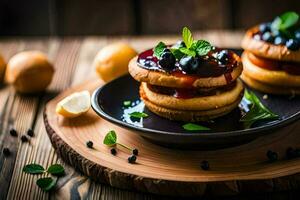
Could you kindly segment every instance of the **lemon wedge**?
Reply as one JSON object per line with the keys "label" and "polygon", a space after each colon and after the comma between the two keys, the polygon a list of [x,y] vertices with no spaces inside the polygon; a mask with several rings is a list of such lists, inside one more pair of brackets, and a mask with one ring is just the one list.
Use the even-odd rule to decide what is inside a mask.
{"label": "lemon wedge", "polygon": [[56,113],[68,118],[72,118],[77,117],[87,112],[91,106],[90,99],[90,93],[87,91],[83,91],[81,92],[77,92],[70,95],[65,98],[58,103],[56,107]]}

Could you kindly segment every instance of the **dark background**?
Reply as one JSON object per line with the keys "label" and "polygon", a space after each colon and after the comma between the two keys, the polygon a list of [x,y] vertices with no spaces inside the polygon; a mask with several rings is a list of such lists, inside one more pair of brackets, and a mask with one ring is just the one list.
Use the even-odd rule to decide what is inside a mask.
{"label": "dark background", "polygon": [[183,26],[187,26],[194,30],[217,29],[244,29],[260,22],[271,20],[275,16],[285,11],[292,10],[300,13],[300,0],[191,0],[0,0],[0,35],[6,36],[47,35],[115,35],[166,34],[178,33]]}

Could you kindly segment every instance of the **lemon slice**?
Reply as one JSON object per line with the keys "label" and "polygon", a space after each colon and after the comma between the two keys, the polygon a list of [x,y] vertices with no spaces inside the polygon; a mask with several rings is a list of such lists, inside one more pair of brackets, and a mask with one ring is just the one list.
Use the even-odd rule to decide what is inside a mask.
{"label": "lemon slice", "polygon": [[83,91],[81,92],[77,92],[70,95],[65,98],[58,103],[56,107],[56,113],[68,118],[72,118],[77,117],[87,112],[91,106],[90,99],[90,93],[87,91]]}

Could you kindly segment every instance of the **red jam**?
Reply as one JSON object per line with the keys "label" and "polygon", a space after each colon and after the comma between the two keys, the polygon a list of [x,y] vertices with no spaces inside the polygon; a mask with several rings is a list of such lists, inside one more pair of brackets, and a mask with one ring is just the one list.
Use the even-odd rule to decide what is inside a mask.
{"label": "red jam", "polygon": [[222,49],[215,48],[214,50],[210,51],[207,55],[203,57],[204,62],[202,62],[199,68],[195,74],[187,74],[179,69],[179,65],[178,60],[175,64],[174,70],[170,71],[166,71],[160,67],[158,63],[158,59],[153,55],[153,50],[151,49],[145,51],[139,54],[137,63],[141,67],[150,70],[159,71],[172,74],[172,75],[183,78],[186,80],[187,87],[193,87],[194,81],[200,77],[216,77],[224,75],[228,84],[232,81],[231,73],[233,68],[237,66],[237,62],[233,55],[234,54],[232,51],[228,51],[229,53],[229,58],[225,65],[221,63],[213,56],[222,50]]}

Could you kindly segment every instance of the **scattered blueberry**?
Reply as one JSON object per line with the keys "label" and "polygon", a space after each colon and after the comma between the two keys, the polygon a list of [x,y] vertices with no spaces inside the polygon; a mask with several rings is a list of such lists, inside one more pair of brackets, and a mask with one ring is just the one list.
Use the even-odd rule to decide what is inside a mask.
{"label": "scattered blueberry", "polygon": [[132,152],[132,154],[137,156],[138,154],[138,149],[133,149]]}
{"label": "scattered blueberry", "polygon": [[219,52],[218,51],[216,58],[223,64],[224,64],[228,61],[228,57],[229,55],[228,50],[223,50]]}
{"label": "scattered blueberry", "polygon": [[263,23],[259,25],[259,28],[260,32],[264,33],[271,30],[271,23]]}
{"label": "scattered blueberry", "polygon": [[186,56],[182,58],[181,58],[179,62],[180,66],[180,69],[188,74],[191,74],[196,72],[199,66],[199,61],[198,59],[191,56]]}
{"label": "scattered blueberry", "polygon": [[274,41],[274,38],[270,32],[265,32],[262,36],[262,40],[267,42],[271,42],[270,43]]}
{"label": "scattered blueberry", "polygon": [[135,163],[137,158],[136,157],[135,155],[132,155],[128,157],[128,162],[131,163]]}
{"label": "scattered blueberry", "polygon": [[110,151],[112,155],[116,155],[117,152],[115,148],[112,148]]}
{"label": "scattered blueberry", "polygon": [[18,135],[17,131],[14,129],[10,129],[10,131],[9,131],[11,136],[15,136],[14,137]]}
{"label": "scattered blueberry", "polygon": [[21,137],[21,141],[24,142],[28,142],[28,139],[26,135],[22,135]]}
{"label": "scattered blueberry", "polygon": [[300,40],[300,29],[299,29],[295,31],[294,35],[296,39]]}
{"label": "scattered blueberry", "polygon": [[35,136],[34,135],[34,131],[32,129],[28,129],[27,131],[27,135],[31,137]]}
{"label": "scattered blueberry", "polygon": [[91,141],[87,141],[86,144],[87,147],[89,148],[93,148],[93,142]]}
{"label": "scattered blueberry", "polygon": [[267,156],[269,160],[269,161],[273,162],[278,160],[278,154],[276,152],[269,150],[268,149],[266,156],[267,154]]}
{"label": "scattered blueberry", "polygon": [[[175,68],[175,64],[176,60],[173,54],[169,51],[170,52],[165,52],[162,54],[160,59],[159,60],[159,64],[162,68],[167,70],[171,70]],[[165,48],[164,52],[166,50]]]}
{"label": "scattered blueberry", "polygon": [[10,150],[7,148],[3,148],[3,152],[4,156],[9,156],[10,154]]}
{"label": "scattered blueberry", "polygon": [[293,39],[289,39],[286,43],[286,47],[291,50],[299,50],[300,46],[299,42],[297,40]]}
{"label": "scattered blueberry", "polygon": [[274,44],[277,45],[285,45],[286,41],[286,39],[285,38],[281,36],[277,36],[276,38],[275,36]]}
{"label": "scattered blueberry", "polygon": [[208,161],[205,160],[201,162],[201,168],[204,170],[208,170],[209,169],[209,165]]}

